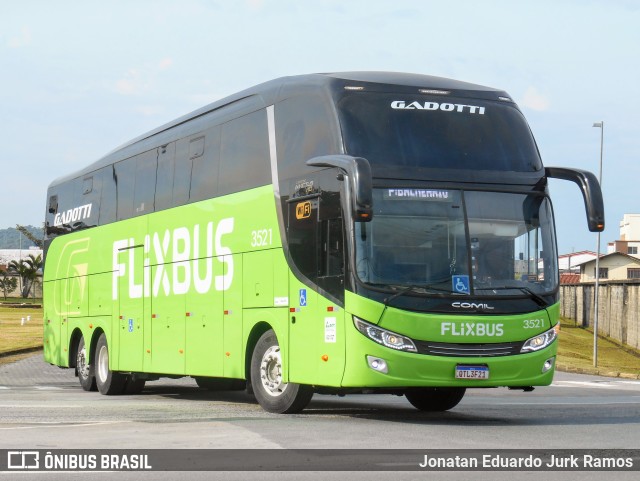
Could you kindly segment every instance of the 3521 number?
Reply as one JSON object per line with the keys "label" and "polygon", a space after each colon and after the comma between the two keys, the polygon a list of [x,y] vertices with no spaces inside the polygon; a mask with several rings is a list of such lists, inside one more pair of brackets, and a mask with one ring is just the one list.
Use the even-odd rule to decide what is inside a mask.
{"label": "3521 number", "polygon": [[258,230],[253,230],[251,233],[251,247],[261,247],[268,246],[272,244],[272,229],[260,229]]}
{"label": "3521 number", "polygon": [[531,319],[529,320],[524,320],[523,323],[523,327],[526,329],[541,329],[547,326],[543,319]]}

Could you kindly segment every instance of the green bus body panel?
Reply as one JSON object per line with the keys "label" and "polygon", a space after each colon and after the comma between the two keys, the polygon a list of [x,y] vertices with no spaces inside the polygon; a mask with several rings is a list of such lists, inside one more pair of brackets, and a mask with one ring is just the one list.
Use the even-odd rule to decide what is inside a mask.
{"label": "green bus body panel", "polygon": [[[549,385],[553,378],[553,370],[541,372],[545,362],[557,354],[557,340],[546,348],[533,353],[496,357],[460,357],[436,356],[397,351],[383,346],[365,337],[351,323],[346,330],[347,344],[347,361],[342,387],[386,386],[391,387],[416,386],[459,386],[476,387]],[[383,305],[346,291],[345,296],[345,310],[368,322],[414,339],[446,343],[487,343],[523,341],[548,330],[559,322],[559,304],[555,304],[547,309],[532,313],[508,315],[452,315],[421,313],[403,311],[389,307],[385,310]],[[491,375],[488,380],[455,380],[455,369],[458,364],[471,365],[487,365]],[[367,356],[379,357],[387,362],[389,372],[385,374],[370,369],[366,360]],[[478,325],[484,325],[482,331],[490,332],[495,335],[478,335]]]}
{"label": "green bus body panel", "polygon": [[[44,317],[45,361],[67,367],[72,330],[66,329],[69,321],[78,320],[88,327],[81,328],[87,345],[94,329],[106,332],[111,353],[109,366],[114,370],[168,374],[245,377],[244,342],[257,318],[250,316],[243,320],[243,310],[261,306],[286,311],[288,288],[288,267],[282,251],[272,187],[265,187],[188,205],[58,237],[49,246],[44,276]],[[277,327],[279,337],[287,338],[285,322]],[[244,295],[243,290],[260,288],[259,295]]]}
{"label": "green bus body panel", "polygon": [[[50,363],[68,367],[74,333],[82,332],[88,349],[104,331],[111,351],[110,368],[117,371],[161,374],[245,378],[252,332],[270,327],[276,332],[282,352],[284,381],[332,387],[475,386],[525,386],[550,384],[554,369],[542,374],[542,364],[556,354],[557,342],[535,353],[493,358],[459,358],[400,352],[377,344],[360,333],[353,324],[352,315],[413,339],[453,343],[482,343],[523,341],[545,331],[558,322],[559,306],[523,315],[444,315],[402,311],[345,291],[345,307],[340,307],[298,279],[289,268],[281,244],[272,186],[264,187],[154,213],[55,238],[49,247],[44,275],[44,357]],[[482,364],[490,367],[489,380],[456,380],[454,376],[456,364]],[[387,375],[370,369],[365,357],[380,357],[388,363]]]}
{"label": "green bus body panel", "polygon": [[[290,354],[289,377],[292,382],[330,386],[340,386],[346,361],[345,311],[303,284],[291,274],[290,287],[291,308],[296,310],[290,313],[290,335],[289,350]],[[301,291],[305,293],[303,302]]]}
{"label": "green bus body panel", "polygon": [[[383,386],[389,387],[430,386],[495,387],[503,386],[518,387],[549,385],[553,378],[553,369],[543,374],[542,370],[544,362],[557,354],[557,339],[548,347],[537,352],[512,356],[482,358],[431,356],[397,351],[387,348],[368,339],[354,329],[347,329],[347,358],[345,374],[342,383],[342,387],[360,387]],[[455,369],[458,364],[471,365],[487,365],[490,372],[490,378],[486,380],[465,380],[455,379]],[[386,360],[389,373],[385,374],[369,369],[366,356],[373,356]]]}

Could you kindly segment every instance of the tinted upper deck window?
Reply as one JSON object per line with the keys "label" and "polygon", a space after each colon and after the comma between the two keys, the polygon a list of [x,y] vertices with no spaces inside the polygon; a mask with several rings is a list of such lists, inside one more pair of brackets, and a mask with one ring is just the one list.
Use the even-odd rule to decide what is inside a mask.
{"label": "tinted upper deck window", "polygon": [[268,184],[271,180],[266,111],[261,110],[227,122],[222,126],[221,141],[221,154],[220,173],[218,181],[218,193],[221,195],[240,191]]}
{"label": "tinted upper deck window", "polygon": [[135,183],[136,161],[134,157],[119,162],[114,165],[115,174],[117,209],[117,220],[123,220],[133,216],[134,189]]}
{"label": "tinted upper deck window", "polygon": [[136,162],[135,180],[134,203],[133,205],[134,209],[133,216],[149,213],[154,211],[154,204],[156,180],[157,168],[157,148],[135,156]]}
{"label": "tinted upper deck window", "polygon": [[190,141],[190,156],[192,163],[192,172],[190,194],[190,201],[192,202],[211,198],[215,196],[217,191],[218,174],[220,154],[220,127],[215,127],[205,132],[207,137],[202,136]]}
{"label": "tinted upper deck window", "polygon": [[522,114],[514,106],[504,103],[472,99],[461,99],[444,96],[434,96],[361,92],[343,96],[338,103],[341,124],[346,152],[351,155],[365,157],[373,167],[410,167],[531,172],[539,171],[542,166],[532,135]]}
{"label": "tinted upper deck window", "polygon": [[305,161],[317,156],[325,155],[340,152],[335,117],[330,108],[328,101],[319,96],[307,95],[287,99],[275,105],[276,132],[277,148],[280,174],[286,178],[305,176],[310,170]]}
{"label": "tinted upper deck window", "polygon": [[158,148],[157,157],[157,167],[155,193],[155,210],[157,211],[169,208],[174,207],[173,200],[174,175],[175,165],[175,141]]}

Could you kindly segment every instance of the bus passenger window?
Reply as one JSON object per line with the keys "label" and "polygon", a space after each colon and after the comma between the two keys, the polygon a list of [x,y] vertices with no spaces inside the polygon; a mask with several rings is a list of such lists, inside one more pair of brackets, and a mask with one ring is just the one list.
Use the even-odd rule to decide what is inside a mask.
{"label": "bus passenger window", "polygon": [[85,195],[91,193],[93,189],[93,177],[88,177],[83,179],[83,195]]}
{"label": "bus passenger window", "polygon": [[190,194],[190,201],[193,202],[212,198],[216,195],[220,152],[220,127],[216,127],[206,131],[206,137],[200,137],[190,141],[190,157],[192,160],[192,172]]}
{"label": "bus passenger window", "polygon": [[117,220],[123,220],[132,217],[133,211],[133,200],[135,176],[135,157],[133,157],[115,164],[116,195],[117,203]]}
{"label": "bus passenger window", "polygon": [[277,147],[280,174],[284,179],[308,174],[310,168],[305,165],[305,161],[316,156],[339,152],[340,148],[337,134],[331,127],[336,124],[329,106],[330,102],[319,96],[308,96],[292,97],[278,103],[275,108]]}
{"label": "bus passenger window", "polygon": [[154,211],[154,205],[157,165],[157,150],[153,149],[135,157],[136,161],[135,187],[134,196],[134,209],[133,216],[149,213]]}
{"label": "bus passenger window", "polygon": [[175,153],[175,142],[168,144],[158,148],[158,162],[155,195],[155,209],[156,211],[173,207],[173,189],[174,175]]}
{"label": "bus passenger window", "polygon": [[271,180],[271,174],[268,139],[266,110],[260,110],[231,121],[222,126],[221,143],[221,156],[220,175],[218,183],[219,195],[237,192],[269,184]]}
{"label": "bus passenger window", "polygon": [[192,175],[192,161],[189,157],[189,143],[188,139],[181,139],[176,142],[175,163],[173,185],[173,195],[172,206],[178,206],[183,205],[189,202],[190,194],[190,186]]}
{"label": "bus passenger window", "polygon": [[101,169],[98,173],[101,180],[101,190],[99,216],[98,220],[100,225],[107,224],[116,221],[116,187],[114,166],[110,165]]}

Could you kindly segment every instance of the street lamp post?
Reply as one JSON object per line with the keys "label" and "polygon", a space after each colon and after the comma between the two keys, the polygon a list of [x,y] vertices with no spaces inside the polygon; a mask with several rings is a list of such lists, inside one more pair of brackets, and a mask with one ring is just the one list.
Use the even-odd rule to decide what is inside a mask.
{"label": "street lamp post", "polygon": [[[599,269],[601,233],[597,232],[597,243],[595,275],[595,285],[594,308],[594,323],[593,327],[594,331],[593,350],[593,366],[597,368],[598,354],[597,340],[598,338],[598,318],[599,290],[599,283],[600,273]],[[599,175],[598,179],[601,186],[602,186],[603,149],[604,121],[602,121],[593,123],[593,127],[600,128],[601,132],[600,145],[600,152]]]}

